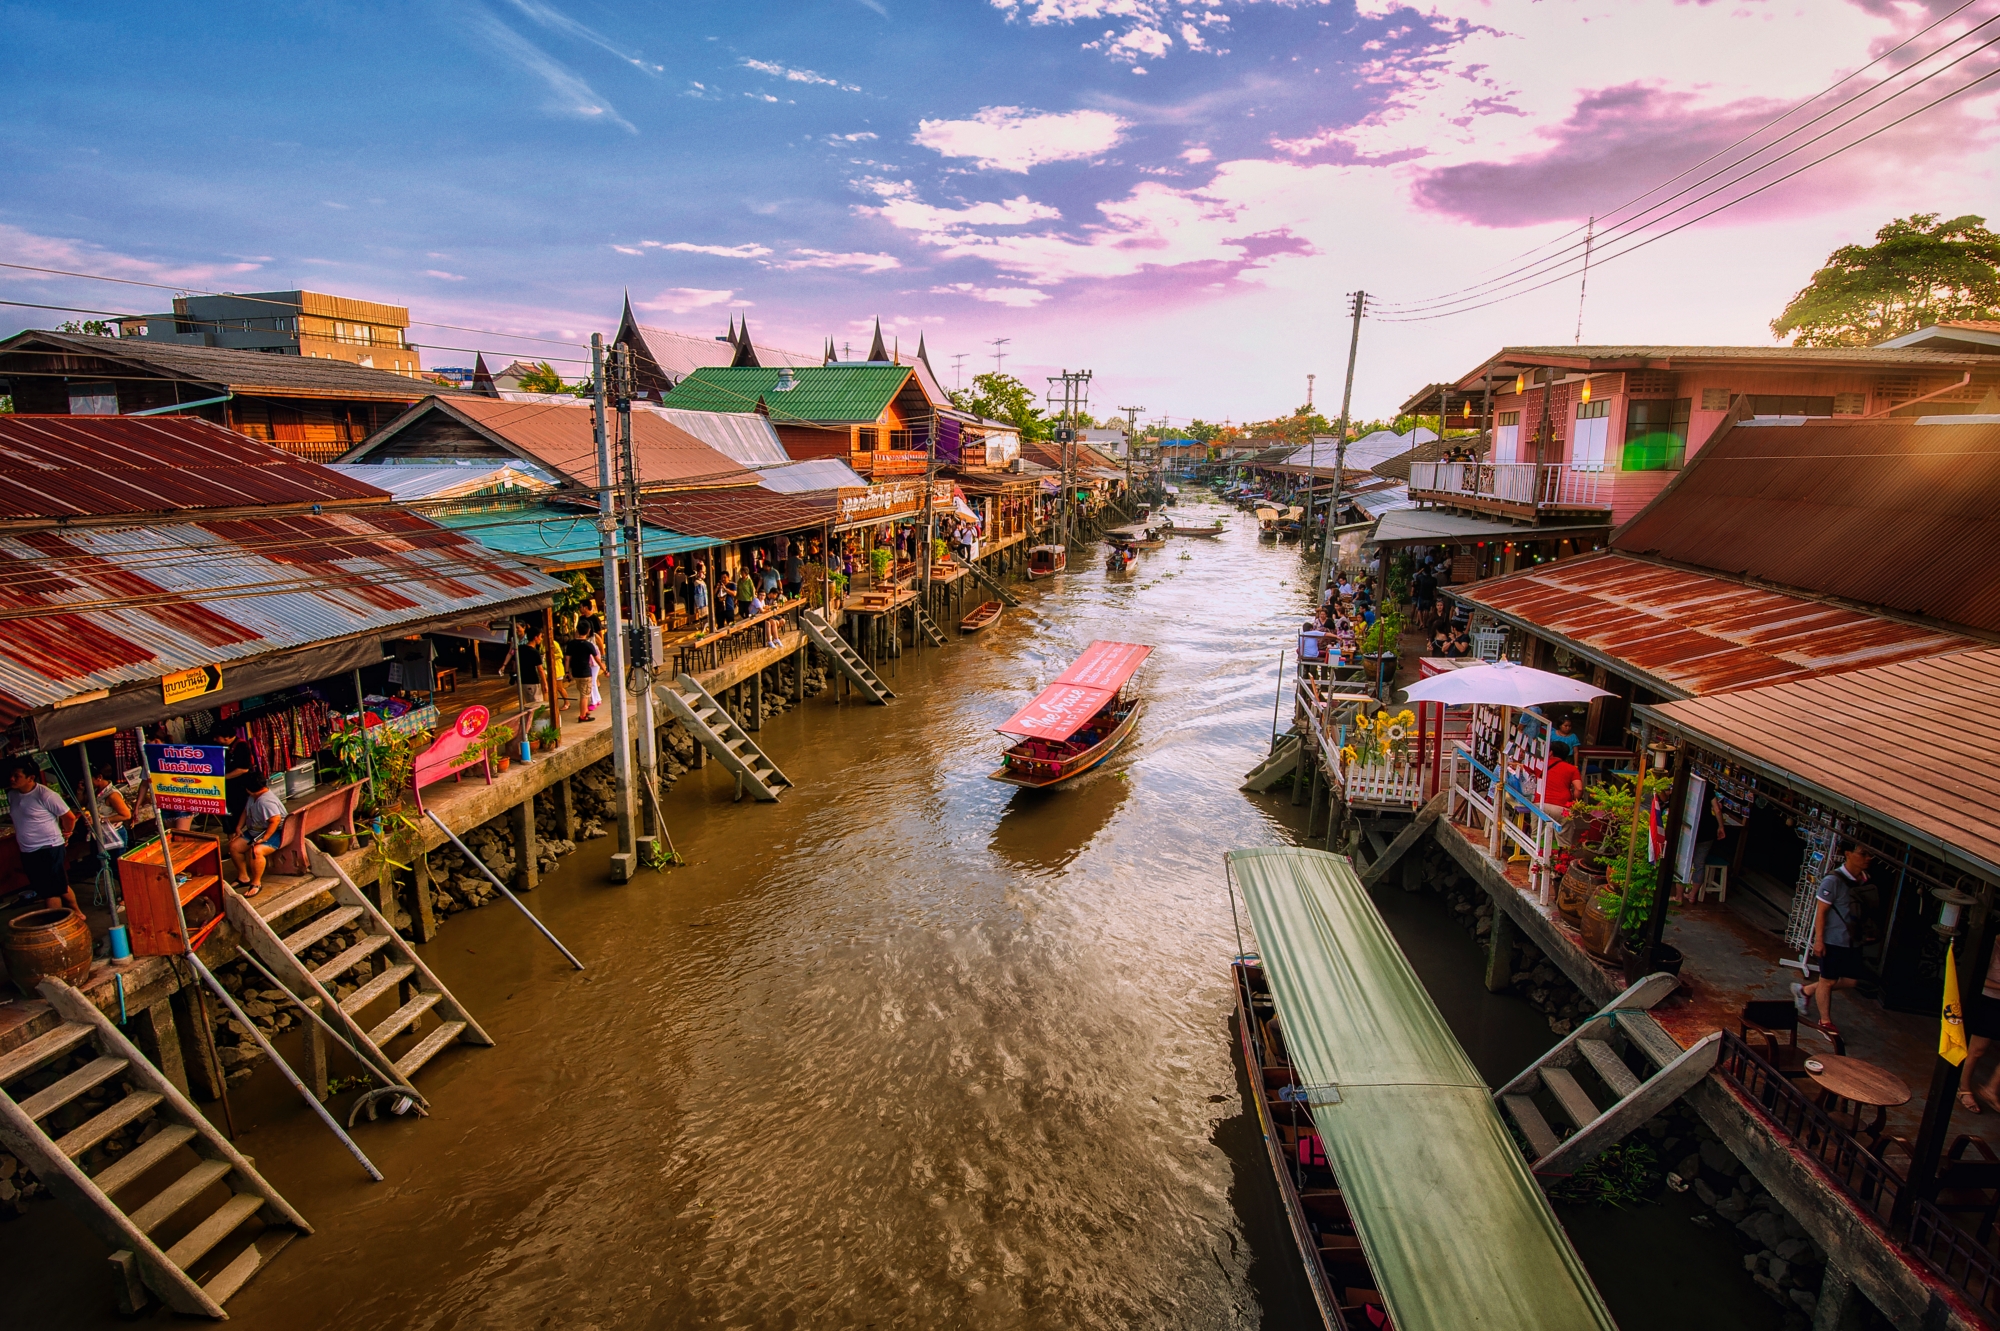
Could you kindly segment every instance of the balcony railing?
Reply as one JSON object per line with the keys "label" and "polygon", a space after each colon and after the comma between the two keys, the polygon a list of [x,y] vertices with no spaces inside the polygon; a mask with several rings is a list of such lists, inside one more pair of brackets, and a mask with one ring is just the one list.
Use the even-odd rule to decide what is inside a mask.
{"label": "balcony railing", "polygon": [[919,476],[925,473],[929,464],[928,451],[890,450],[877,450],[852,455],[856,470],[877,478],[906,475]]}
{"label": "balcony railing", "polygon": [[1917,1199],[1912,1206],[1908,1248],[1932,1271],[1959,1291],[1969,1303],[1993,1320],[2000,1314],[2000,1259],[1926,1199]]}
{"label": "balcony railing", "polygon": [[1413,494],[1441,494],[1474,497],[1527,508],[1570,508],[1611,507],[1608,486],[1601,487],[1603,468],[1589,464],[1557,464],[1462,462],[1413,462],[1408,490]]}

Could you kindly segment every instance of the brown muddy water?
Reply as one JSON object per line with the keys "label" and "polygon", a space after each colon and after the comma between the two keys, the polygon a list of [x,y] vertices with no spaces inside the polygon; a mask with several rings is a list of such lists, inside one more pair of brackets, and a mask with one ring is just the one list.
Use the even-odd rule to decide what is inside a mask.
{"label": "brown muddy water", "polygon": [[[229,1304],[244,1328],[731,1327],[1296,1327],[1315,1319],[1232,1056],[1227,960],[1237,951],[1220,858],[1228,848],[1294,841],[1301,811],[1236,788],[1268,746],[1279,660],[1309,599],[1296,550],[1258,545],[1252,522],[1234,513],[1225,539],[1177,541],[1114,576],[1091,553],[984,634],[886,664],[899,700],[884,709],[822,696],[768,722],[759,739],[797,784],[778,805],[739,804],[719,763],[681,779],[666,806],[686,866],[612,887],[602,879],[609,839],[580,849],[527,900],[590,969],[578,975],[505,904],[451,917],[424,955],[498,1043],[448,1052],[422,1074],[432,1118],[362,1125],[358,1138],[388,1179],[373,1185],[274,1073],[265,1070],[233,1095],[242,1147],[315,1226]],[[1766,1327],[1778,1320],[1725,1238],[1694,1228],[1676,1198],[1670,1206],[1566,1216],[1622,1327]],[[1042,795],[988,781],[1002,742],[990,731],[1096,637],[1154,643],[1136,737],[1105,769]],[[1381,907],[1483,1074],[1502,1081],[1554,1040],[1541,1016],[1479,987],[1479,952],[1435,900],[1385,890]],[[0,1278],[12,1326],[116,1326],[102,1248],[55,1203],[0,1225]]]}

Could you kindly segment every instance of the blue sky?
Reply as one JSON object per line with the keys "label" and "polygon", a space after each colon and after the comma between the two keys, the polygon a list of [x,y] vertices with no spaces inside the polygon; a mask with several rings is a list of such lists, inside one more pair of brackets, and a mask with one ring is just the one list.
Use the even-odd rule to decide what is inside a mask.
{"label": "blue sky", "polygon": [[[1439,0],[1435,7],[1269,0],[996,0],[634,5],[573,0],[439,0],[426,4],[6,5],[0,88],[8,169],[0,189],[0,259],[212,290],[304,287],[407,304],[416,318],[493,330],[481,335],[417,329],[429,365],[565,351],[500,333],[575,341],[611,329],[628,288],[646,323],[707,333],[744,311],[761,341],[803,349],[862,337],[874,316],[910,347],[922,330],[941,373],[991,366],[990,338],[1011,337],[1009,367],[1032,382],[1062,366],[1096,370],[1093,404],[1145,403],[1148,416],[1257,418],[1295,406],[1316,373],[1323,406],[1343,367],[1342,293],[1363,285],[1394,305],[1465,287],[1694,162],[1918,31],[1952,3],[1619,0]],[[1751,342],[1829,250],[1904,212],[1987,212],[1993,197],[1990,102],[1957,100],[1751,202],[1592,273],[1586,341]],[[1504,343],[1571,341],[1577,312],[1574,281],[1443,321],[1370,325],[1356,386],[1358,411],[1372,415]],[[0,297],[137,312],[164,307],[169,293],[7,272]],[[1926,40],[1933,45],[1991,15],[1983,1]],[[0,307],[9,330],[62,317]],[[1889,117],[1888,110],[1826,141],[1833,148]],[[1931,89],[1991,67],[1973,61]]]}

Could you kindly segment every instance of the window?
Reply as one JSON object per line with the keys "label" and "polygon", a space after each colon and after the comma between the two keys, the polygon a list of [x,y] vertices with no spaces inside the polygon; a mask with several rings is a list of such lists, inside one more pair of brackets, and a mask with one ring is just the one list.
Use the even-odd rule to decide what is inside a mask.
{"label": "window", "polygon": [[1866,395],[1861,393],[1834,394],[1833,401],[1833,414],[1858,416],[1865,413]]}
{"label": "window", "polygon": [[68,387],[69,415],[112,416],[118,414],[118,408],[115,385],[108,383],[73,384]]}
{"label": "window", "polygon": [[1601,400],[1580,404],[1576,411],[1570,462],[1573,469],[1583,471],[1602,471],[1605,463],[1609,420],[1609,401]]}
{"label": "window", "polygon": [[1701,409],[1705,411],[1727,411],[1730,406],[1730,391],[1725,388],[1707,388],[1702,390]]}
{"label": "window", "polygon": [[1494,438],[1492,460],[1497,463],[1510,463],[1516,460],[1520,415],[1519,411],[1498,412]]}
{"label": "window", "polygon": [[1654,470],[1679,468],[1684,457],[1691,403],[1690,398],[1633,400],[1629,403],[1621,466],[1623,470]]}
{"label": "window", "polygon": [[1831,417],[1834,413],[1834,398],[1829,396],[1777,395],[1751,395],[1752,414],[1757,417]]}

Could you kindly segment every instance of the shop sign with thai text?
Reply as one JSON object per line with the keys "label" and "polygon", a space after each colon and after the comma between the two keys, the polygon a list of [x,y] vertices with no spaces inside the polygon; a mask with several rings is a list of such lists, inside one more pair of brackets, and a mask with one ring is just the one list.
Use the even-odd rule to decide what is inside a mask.
{"label": "shop sign with thai text", "polygon": [[226,748],[222,746],[198,745],[146,744],[144,750],[156,806],[163,812],[225,815],[227,811],[225,790]]}
{"label": "shop sign with thai text", "polygon": [[[836,526],[845,526],[883,521],[923,511],[925,484],[921,479],[883,483],[862,487],[842,487],[837,494]],[[951,482],[934,482],[933,501],[936,507],[949,509],[952,501]]]}
{"label": "shop sign with thai text", "polygon": [[204,665],[165,676],[161,680],[164,703],[169,706],[220,691],[223,686],[223,675],[220,665]]}

